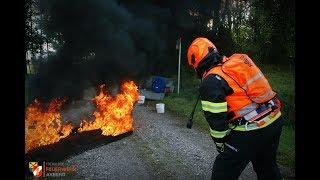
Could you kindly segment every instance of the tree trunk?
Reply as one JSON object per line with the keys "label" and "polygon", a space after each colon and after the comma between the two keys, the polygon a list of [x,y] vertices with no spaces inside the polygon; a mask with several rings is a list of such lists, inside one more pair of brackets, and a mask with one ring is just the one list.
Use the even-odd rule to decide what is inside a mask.
{"label": "tree trunk", "polygon": [[214,6],[213,12],[214,10],[213,23],[213,27],[216,33],[217,31],[218,33],[218,29],[221,23],[221,11],[220,13],[221,7],[222,5],[221,0],[215,0],[214,3],[213,8]]}

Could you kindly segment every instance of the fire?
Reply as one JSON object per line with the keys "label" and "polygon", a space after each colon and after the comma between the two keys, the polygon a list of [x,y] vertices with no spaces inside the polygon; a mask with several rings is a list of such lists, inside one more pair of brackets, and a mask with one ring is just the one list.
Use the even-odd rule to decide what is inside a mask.
{"label": "fire", "polygon": [[97,129],[101,129],[103,135],[107,136],[111,135],[112,136],[116,136],[124,133],[133,130],[133,121],[132,112],[134,103],[138,100],[138,96],[139,96],[137,87],[132,80],[121,85],[121,91],[116,97],[112,97],[111,95],[107,93],[105,89],[105,85],[100,85],[100,93],[93,100],[96,105],[97,109],[93,114],[95,119],[89,122],[83,121],[80,125],[78,132],[88,131]]}
{"label": "fire", "polygon": [[64,138],[70,134],[73,128],[71,124],[62,125],[61,120],[62,120],[61,115],[59,112],[60,108],[65,101],[66,100],[61,100],[55,99],[50,102],[45,104],[39,102],[37,99],[26,108],[25,119],[25,151],[26,153],[30,150],[40,146],[51,144],[57,142],[61,139]]}
{"label": "fire", "polygon": [[[97,108],[93,114],[95,118],[89,122],[83,121],[80,125],[78,132],[88,131],[97,129],[101,129],[104,136],[116,136],[133,130],[133,121],[132,112],[134,103],[138,100],[138,89],[132,80],[121,85],[121,93],[114,97],[113,97],[104,90],[105,85],[100,86],[100,93],[93,100]],[[62,118],[59,111],[65,100],[54,99],[48,103],[40,103],[37,99],[26,108],[25,125],[25,153],[37,147],[50,144],[57,142],[61,139],[66,137],[73,131],[73,126],[69,124],[62,125]]]}

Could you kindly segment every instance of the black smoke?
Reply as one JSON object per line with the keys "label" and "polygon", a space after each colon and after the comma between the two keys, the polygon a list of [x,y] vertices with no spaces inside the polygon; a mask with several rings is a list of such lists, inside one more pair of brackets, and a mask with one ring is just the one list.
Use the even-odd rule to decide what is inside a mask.
{"label": "black smoke", "polygon": [[194,23],[189,15],[189,10],[197,7],[191,0],[187,0],[180,4],[176,2],[166,1],[159,1],[137,0],[135,1],[125,0],[40,0],[40,9],[45,18],[41,24],[44,31],[48,36],[54,36],[59,38],[59,47],[56,54],[52,56],[40,67],[38,76],[32,80],[32,84],[34,96],[41,99],[49,99],[56,97],[81,98],[83,90],[90,86],[98,87],[99,84],[106,83],[120,83],[124,80],[138,80],[149,75],[154,75],[171,74],[175,73],[177,66],[177,50],[175,49],[176,41],[181,36],[188,37],[186,41],[191,41],[194,36],[188,36],[188,32],[194,33],[196,31]]}

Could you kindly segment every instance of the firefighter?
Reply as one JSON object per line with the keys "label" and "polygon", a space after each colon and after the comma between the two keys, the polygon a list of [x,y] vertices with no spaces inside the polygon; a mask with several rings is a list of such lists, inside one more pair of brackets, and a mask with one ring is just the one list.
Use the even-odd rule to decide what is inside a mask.
{"label": "firefighter", "polygon": [[198,77],[202,80],[199,90],[203,113],[210,127],[210,134],[219,153],[216,158],[213,166],[212,175],[212,179],[222,180],[227,179],[237,179],[246,166],[251,160],[254,170],[257,174],[258,179],[274,180],[281,179],[281,175],[276,162],[276,155],[283,124],[280,111],[281,105],[280,101],[277,97],[277,93],[273,90],[265,77],[259,69],[250,58],[245,54],[234,54],[229,57],[224,56],[220,54],[214,44],[206,38],[200,37],[194,40],[189,47],[187,52],[188,64],[193,67]]}

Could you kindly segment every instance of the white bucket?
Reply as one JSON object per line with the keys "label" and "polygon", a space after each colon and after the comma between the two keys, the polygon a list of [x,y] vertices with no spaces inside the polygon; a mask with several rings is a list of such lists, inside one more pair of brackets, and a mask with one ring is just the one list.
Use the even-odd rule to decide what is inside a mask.
{"label": "white bucket", "polygon": [[139,96],[138,103],[139,104],[144,104],[145,100],[145,96]]}
{"label": "white bucket", "polygon": [[160,103],[156,104],[156,107],[157,113],[164,113],[165,109],[165,104],[163,103]]}

